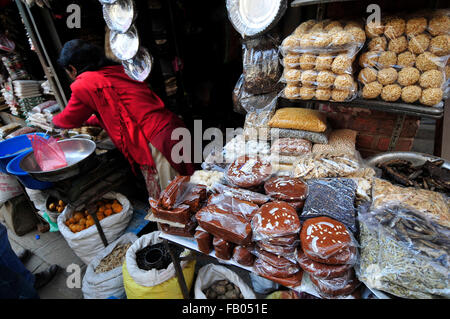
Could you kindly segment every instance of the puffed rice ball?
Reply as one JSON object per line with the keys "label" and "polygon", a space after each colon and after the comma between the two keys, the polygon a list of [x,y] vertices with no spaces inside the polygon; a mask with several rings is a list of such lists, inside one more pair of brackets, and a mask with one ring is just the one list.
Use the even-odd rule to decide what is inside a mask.
{"label": "puffed rice ball", "polygon": [[363,23],[356,21],[350,21],[345,25],[344,30],[348,31],[347,30],[354,27],[356,27],[361,29],[365,28],[364,27]]}
{"label": "puffed rice ball", "polygon": [[420,34],[418,35],[410,38],[408,45],[408,49],[413,53],[418,54],[420,54],[426,51],[429,45],[430,41],[430,39],[428,35],[424,34]]}
{"label": "puffed rice ball", "polygon": [[321,71],[318,73],[316,81],[317,81],[317,86],[320,88],[328,88],[332,86],[335,80],[335,75],[333,72],[325,70],[326,71]]}
{"label": "puffed rice ball", "polygon": [[294,30],[294,34],[300,35],[306,32],[314,25],[315,25],[316,21],[312,19],[307,21],[306,21],[302,23]]}
{"label": "puffed rice ball", "polygon": [[343,46],[353,41],[352,35],[349,32],[345,31],[340,31],[333,34],[332,35],[332,45],[337,46]]}
{"label": "puffed rice ball", "polygon": [[381,69],[391,67],[396,65],[397,61],[397,56],[395,52],[391,51],[383,51],[385,52],[381,52],[379,57],[378,60],[378,65]]}
{"label": "puffed rice ball", "polygon": [[362,94],[363,98],[368,99],[373,99],[379,96],[383,88],[383,85],[376,81],[364,85],[362,92]]}
{"label": "puffed rice ball", "polygon": [[339,54],[334,60],[332,64],[331,69],[334,73],[339,74],[351,73],[351,70],[352,60],[348,55],[344,53],[345,54]]}
{"label": "puffed rice ball", "polygon": [[417,57],[415,63],[417,68],[422,72],[434,69],[438,69],[439,58],[433,54],[429,52],[424,52]]}
{"label": "puffed rice ball", "polygon": [[422,90],[419,86],[415,85],[410,85],[412,86],[406,86],[403,88],[402,89],[402,93],[401,97],[404,102],[409,103],[413,103],[417,101],[421,96],[422,94]]}
{"label": "puffed rice ball", "polygon": [[295,35],[291,35],[287,37],[283,40],[282,47],[285,49],[283,50],[288,50],[288,51],[293,49],[296,47],[298,47],[300,42],[298,37]]}
{"label": "puffed rice ball", "polygon": [[322,31],[324,27],[325,21],[322,21],[318,22],[313,26],[312,27],[309,31],[312,32],[318,31]]}
{"label": "puffed rice ball", "polygon": [[284,72],[284,78],[286,81],[287,82],[299,82],[302,73],[300,70],[296,69],[285,69]]}
{"label": "puffed rice ball", "polygon": [[331,97],[333,101],[342,102],[350,98],[351,94],[351,90],[347,89],[348,90],[333,89],[331,95]]}
{"label": "puffed rice ball", "polygon": [[413,67],[406,67],[399,71],[398,76],[398,83],[403,86],[409,86],[414,84],[418,81],[420,77],[420,73],[419,70]]}
{"label": "puffed rice ball", "polygon": [[442,89],[438,88],[429,88],[423,90],[422,95],[420,99],[420,102],[425,105],[432,106],[437,104],[442,100],[443,94],[443,93]]}
{"label": "puffed rice ball", "polygon": [[297,86],[288,84],[284,89],[284,94],[287,99],[295,99],[299,97],[301,88]]}
{"label": "puffed rice ball", "polygon": [[393,39],[392,38],[389,42],[388,49],[390,51],[392,51],[398,54],[404,51],[408,48],[408,42],[405,36],[400,36],[400,37]]}
{"label": "puffed rice ball", "polygon": [[329,31],[333,28],[336,27],[341,27],[342,30],[342,26],[340,22],[338,21],[331,21],[331,22],[327,24],[324,28],[324,31],[328,32]]}
{"label": "puffed rice ball", "polygon": [[406,35],[410,36],[414,36],[422,33],[426,30],[427,26],[427,19],[423,17],[420,17],[416,18],[412,18],[407,21],[406,25],[406,29],[405,31]]}
{"label": "puffed rice ball", "polygon": [[434,36],[440,35],[444,35],[450,33],[450,17],[443,15],[444,16],[440,16],[432,18],[429,23],[428,28],[429,33],[433,35]]}
{"label": "puffed rice ball", "polygon": [[331,42],[332,41],[332,37],[327,33],[322,32],[318,32],[314,34],[315,39],[313,45],[313,47],[324,47],[328,46]]}
{"label": "puffed rice ball", "polygon": [[385,25],[384,32],[385,36],[389,39],[393,39],[399,37],[405,32],[405,28],[406,24],[405,20],[401,18],[394,18],[396,17],[387,19],[387,21]]}
{"label": "puffed rice ball", "polygon": [[397,84],[393,84],[385,86],[384,86],[381,92],[381,98],[386,101],[391,102],[397,101],[401,96],[402,92],[402,91],[401,87]]}
{"label": "puffed rice ball", "polygon": [[313,33],[307,33],[302,35],[301,35],[299,39],[299,46],[304,48],[313,46],[315,39],[315,37]]}
{"label": "puffed rice ball", "polygon": [[445,68],[445,76],[447,80],[450,79],[450,65],[446,65]]}
{"label": "puffed rice ball", "polygon": [[377,70],[373,68],[369,67],[365,68],[363,68],[360,72],[358,76],[358,79],[361,83],[366,84],[371,82],[376,81],[377,77]]}
{"label": "puffed rice ball", "polygon": [[394,68],[390,67],[390,68],[383,69],[378,72],[378,77],[377,75],[378,82],[384,85],[388,85],[394,83],[397,79],[398,75],[396,70]]}
{"label": "puffed rice ball", "polygon": [[330,99],[331,95],[331,90],[329,89],[318,88],[315,93],[315,98],[318,100],[322,100],[326,101]]}
{"label": "puffed rice ball", "polygon": [[296,68],[300,66],[299,63],[299,55],[289,54],[283,58],[283,64],[285,68]]}
{"label": "puffed rice ball", "polygon": [[434,37],[431,41],[429,47],[429,51],[434,54],[438,56],[442,56],[449,55],[450,53],[450,36],[446,35],[439,35],[441,36]]}
{"label": "puffed rice ball", "polygon": [[374,51],[368,51],[361,54],[359,60],[359,65],[364,68],[365,67],[372,67],[376,66],[379,58],[380,52]]}
{"label": "puffed rice ball", "polygon": [[410,67],[414,66],[416,58],[414,54],[408,51],[407,51],[398,55],[397,60],[397,65],[400,67]]}
{"label": "puffed rice ball", "polygon": [[305,86],[309,87],[314,86],[316,81],[317,75],[316,71],[311,70],[307,70],[302,72],[300,80],[303,86]]}
{"label": "puffed rice ball", "polygon": [[312,54],[306,53],[305,53],[301,55],[299,59],[300,67],[301,69],[306,70],[310,70],[314,69],[315,65],[316,56]]}
{"label": "puffed rice ball", "polygon": [[440,88],[442,85],[444,81],[444,77],[442,72],[437,70],[431,70],[424,72],[420,77],[419,83],[421,87],[426,88]]}
{"label": "puffed rice ball", "polygon": [[366,24],[365,27],[366,34],[369,38],[373,38],[382,35],[384,32],[384,26],[380,23],[374,21]]}
{"label": "puffed rice ball", "polygon": [[323,54],[319,54],[315,61],[315,69],[319,71],[332,69],[331,68],[331,66],[333,61],[333,57],[331,54],[327,54],[325,53]]}
{"label": "puffed rice ball", "polygon": [[351,89],[354,83],[353,78],[351,75],[347,74],[342,74],[344,75],[340,75],[336,76],[336,78],[334,82],[334,88],[342,90]]}
{"label": "puffed rice ball", "polygon": [[372,38],[368,44],[368,50],[371,51],[385,51],[387,46],[387,41],[385,37],[383,36],[379,37]]}
{"label": "puffed rice ball", "polygon": [[347,30],[346,31],[350,33],[353,38],[354,41],[360,43],[364,43],[366,39],[366,35],[363,29],[362,28],[354,27]]}
{"label": "puffed rice ball", "polygon": [[308,100],[312,99],[315,95],[315,88],[311,87],[301,87],[300,90],[299,95],[300,93],[300,98],[304,100]]}

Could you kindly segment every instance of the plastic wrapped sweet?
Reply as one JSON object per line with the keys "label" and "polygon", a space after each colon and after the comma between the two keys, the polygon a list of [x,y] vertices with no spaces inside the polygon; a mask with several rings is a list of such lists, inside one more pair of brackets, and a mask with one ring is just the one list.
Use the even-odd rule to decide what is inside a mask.
{"label": "plastic wrapped sweet", "polygon": [[253,216],[260,207],[256,204],[231,197],[226,195],[221,194],[211,195],[208,201],[208,205],[216,205],[220,209],[227,211],[242,217],[249,221],[251,220]]}
{"label": "plastic wrapped sweet", "polygon": [[172,209],[177,201],[188,188],[189,184],[190,176],[176,176],[161,194],[158,203],[159,206],[166,209]]}
{"label": "plastic wrapped sweet", "polygon": [[299,139],[293,138],[279,138],[272,143],[271,148],[271,153],[274,153],[282,155],[301,155],[306,154],[311,152],[312,147],[312,143],[308,140],[297,138]]}
{"label": "plastic wrapped sweet", "polygon": [[267,180],[272,174],[272,168],[269,162],[263,161],[260,157],[256,156],[240,156],[229,166],[226,172],[225,177],[229,183],[238,187],[247,188],[254,188],[259,186]]}
{"label": "plastic wrapped sweet", "polygon": [[316,278],[325,279],[330,279],[344,276],[353,265],[349,264],[339,265],[330,265],[318,262],[311,259],[299,248],[297,251],[297,261],[299,265],[303,270]]}
{"label": "plastic wrapped sweet", "polygon": [[300,268],[296,265],[292,263],[291,262],[291,266],[280,268],[276,267],[260,258],[257,258],[254,263],[253,267],[258,274],[261,274],[267,276],[271,276],[279,278],[285,278],[293,275],[300,271]]}
{"label": "plastic wrapped sweet", "polygon": [[258,205],[262,205],[267,202],[270,201],[270,197],[262,194],[245,189],[232,187],[219,183],[213,184],[213,189],[216,193],[220,193],[226,196],[228,196],[242,200],[254,203]]}
{"label": "plastic wrapped sweet", "polygon": [[340,153],[355,154],[355,145],[356,141],[357,131],[352,130],[348,129],[341,129],[339,130],[335,130],[331,132],[328,142],[328,144],[315,144],[312,149],[312,153],[331,153],[336,152]]}
{"label": "plastic wrapped sweet", "polygon": [[247,266],[251,266],[254,264],[255,258],[251,251],[253,250],[253,246],[249,245],[251,246],[236,246],[233,251],[232,259],[236,262],[241,265]]}
{"label": "plastic wrapped sweet", "polygon": [[188,237],[193,237],[195,233],[195,230],[197,226],[197,223],[193,217],[183,228],[170,225],[169,224],[159,223],[161,230],[165,233],[177,236]]}
{"label": "plastic wrapped sweet", "polygon": [[294,129],[272,128],[270,130],[271,137],[274,141],[280,138],[291,138],[298,139],[298,138],[307,140],[313,143],[327,144],[329,136],[332,130],[331,127],[328,127],[327,130],[322,133],[313,132],[302,130]]}
{"label": "plastic wrapped sweet", "polygon": [[279,128],[301,130],[322,133],[326,131],[327,127],[326,119],[326,115],[316,110],[300,108],[281,108],[276,111],[274,116],[271,119],[268,124],[271,128]]}
{"label": "plastic wrapped sweet", "polygon": [[226,143],[223,149],[223,156],[226,163],[232,163],[240,157],[245,155],[250,156],[258,156],[263,159],[269,155],[270,151],[270,145],[265,141],[261,140],[253,139],[246,141],[244,135],[238,135]]}
{"label": "plastic wrapped sweet", "polygon": [[262,261],[276,268],[281,269],[286,268],[284,269],[289,269],[289,275],[294,273],[300,270],[300,269],[296,264],[296,262],[292,262],[289,260],[283,257],[266,251],[258,247],[257,247],[252,250],[253,254]]}
{"label": "plastic wrapped sweet", "polygon": [[350,231],[346,228],[344,224],[328,217],[316,217],[308,219],[303,223],[300,235],[301,247],[306,256],[311,259],[318,262],[328,264],[335,265],[350,264],[355,265],[357,258],[357,244]]}
{"label": "plastic wrapped sweet", "polygon": [[214,236],[213,241],[213,245],[215,252],[216,257],[220,259],[226,260],[230,260],[231,259],[234,246],[233,244],[221,238]]}
{"label": "plastic wrapped sweet", "polygon": [[[272,276],[267,273],[263,267],[253,267],[254,271],[259,275],[265,278],[277,283],[286,287],[294,288],[299,286],[302,284],[303,272],[299,271],[292,275],[283,278],[279,277]],[[255,265],[256,263],[258,261],[255,261]]]}
{"label": "plastic wrapped sweet", "polygon": [[186,225],[190,221],[191,215],[191,211],[189,206],[182,204],[175,208],[168,210],[158,206],[158,202],[155,200],[150,198],[149,201],[151,210],[153,214],[156,218]]}
{"label": "plastic wrapped sweet", "polygon": [[281,201],[294,202],[303,201],[307,198],[308,194],[308,185],[303,181],[299,178],[288,177],[284,176],[274,177],[266,181],[264,185],[264,189],[266,194],[275,200]]}
{"label": "plastic wrapped sweet", "polygon": [[190,177],[190,181],[193,183],[200,184],[207,186],[209,188],[211,188],[213,184],[222,181],[223,177],[223,172],[215,171],[202,170],[198,170],[194,172],[194,174]]}
{"label": "plastic wrapped sweet", "polygon": [[390,102],[402,101],[406,103],[419,104],[430,106],[442,106],[442,99],[446,97],[447,87],[445,69],[450,53],[450,26],[438,25],[438,21],[443,22],[450,20],[450,13],[447,9],[430,12],[423,12],[405,16],[389,16],[384,18],[379,25],[366,25],[366,33],[370,40],[367,47],[367,51],[360,55],[359,64],[362,68],[358,76],[361,87],[359,94],[363,99],[379,99]]}
{"label": "plastic wrapped sweet", "polygon": [[327,216],[344,224],[354,233],[357,231],[356,222],[356,214],[354,205],[357,185],[352,179],[342,178],[331,178],[329,179],[312,179],[307,182],[309,190],[309,194],[302,211],[301,218],[307,218],[323,216]]}
{"label": "plastic wrapped sweet", "polygon": [[354,273],[354,269],[350,269],[341,277],[329,279],[318,278],[314,276],[310,276],[311,281],[318,290],[320,295],[326,298],[331,297],[350,295],[360,284]]}
{"label": "plastic wrapped sweet", "polygon": [[201,227],[197,227],[195,232],[194,237],[197,243],[198,247],[201,252],[205,254],[209,254],[213,249],[213,246],[212,242],[213,240],[213,236],[207,232],[202,229]]}
{"label": "plastic wrapped sweet", "polygon": [[416,210],[407,204],[395,201],[390,201],[381,206],[367,210],[362,210],[358,213],[361,227],[360,244],[360,263],[358,271],[358,278],[370,288],[378,289],[403,298],[418,298],[422,299],[439,298],[450,298],[450,283],[448,274],[449,264],[450,233],[449,228],[437,223],[422,211]]}

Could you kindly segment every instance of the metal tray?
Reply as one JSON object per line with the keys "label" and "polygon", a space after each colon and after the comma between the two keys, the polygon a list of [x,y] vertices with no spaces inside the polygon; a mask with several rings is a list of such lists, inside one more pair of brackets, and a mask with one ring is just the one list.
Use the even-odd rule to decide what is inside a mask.
{"label": "metal tray", "polygon": [[122,60],[128,60],[134,58],[137,53],[139,49],[139,38],[137,30],[135,26],[132,26],[128,32],[124,33],[119,33],[111,30],[110,35],[110,46],[113,53],[118,59]]}
{"label": "metal tray", "polygon": [[[434,161],[437,160],[442,160],[444,159],[431,155],[422,153],[414,152],[387,152],[379,154],[374,156],[367,159],[366,164],[374,167],[378,164],[384,162],[395,159],[400,159],[410,161],[414,166],[418,166],[424,164],[428,160]],[[446,162],[441,166],[450,170],[450,162],[443,160]]]}
{"label": "metal tray", "polygon": [[102,10],[104,19],[109,29],[116,32],[120,33],[124,33],[128,31],[131,27],[137,16],[137,14],[133,0],[117,0],[110,4],[103,4]]}
{"label": "metal tray", "polygon": [[152,69],[153,63],[153,59],[146,48],[141,47],[136,55],[133,59],[127,60],[122,62],[126,74],[131,78],[137,81],[143,82],[149,75]]}

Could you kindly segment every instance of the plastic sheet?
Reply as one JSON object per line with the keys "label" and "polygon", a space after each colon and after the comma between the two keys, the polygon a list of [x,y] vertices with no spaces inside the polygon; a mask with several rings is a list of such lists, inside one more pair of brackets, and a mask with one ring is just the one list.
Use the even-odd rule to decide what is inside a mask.
{"label": "plastic sheet", "polygon": [[213,240],[213,244],[215,251],[215,256],[220,259],[226,260],[230,260],[231,259],[234,246],[233,244],[221,238],[214,236]]}
{"label": "plastic sheet", "polygon": [[274,153],[282,155],[297,155],[297,156],[306,154],[311,152],[313,147],[311,141],[305,139],[297,138],[279,138],[272,143],[271,148],[271,153]]}
{"label": "plastic sheet", "polygon": [[281,278],[285,278],[293,275],[300,271],[300,269],[297,265],[293,264],[291,266],[287,267],[279,268],[274,266],[259,258],[257,258],[253,264],[253,268],[257,273],[261,275],[274,277]]}
{"label": "plastic sheet", "polygon": [[274,177],[266,181],[264,185],[264,189],[266,194],[272,198],[276,200],[282,201],[293,202],[303,201],[307,198],[308,194],[308,185],[303,181],[299,178],[281,176],[279,177]]}
{"label": "plastic sheet", "polygon": [[67,166],[66,158],[64,152],[61,147],[58,143],[56,139],[51,137],[47,139],[35,134],[27,135],[31,143],[36,161],[42,171],[49,171],[58,169]]}
{"label": "plastic sheet", "polygon": [[241,102],[242,106],[247,110],[247,113],[244,124],[243,133],[246,139],[255,140],[270,140],[270,128],[268,124],[270,120],[275,113],[277,104],[278,92],[252,96],[242,99]]}
{"label": "plastic sheet", "polygon": [[326,115],[316,110],[299,108],[292,108],[288,107],[286,108],[282,108],[277,110],[274,115],[271,119],[268,124],[270,127],[290,129],[302,130],[314,132],[321,133],[325,132],[327,128]]}
{"label": "plastic sheet", "polygon": [[270,201],[270,197],[262,194],[245,189],[232,187],[219,183],[215,183],[212,188],[217,193],[221,193],[227,196],[254,203],[258,205],[262,205],[269,201]]}
{"label": "plastic sheet", "polygon": [[256,156],[240,156],[229,166],[226,172],[225,177],[228,182],[233,185],[238,187],[249,188],[257,187],[264,183],[272,174],[272,168],[269,162],[263,161],[260,157]]}
{"label": "plastic sheet", "polygon": [[244,201],[228,196],[221,194],[211,195],[208,201],[208,205],[213,205],[217,206],[220,210],[228,211],[232,213],[242,217],[248,221],[250,221],[255,213],[259,209],[258,205],[250,202]]}
{"label": "plastic sheet", "polygon": [[189,176],[176,176],[161,194],[158,203],[158,205],[166,209],[172,209],[180,198],[190,186],[189,182],[190,178]]}
{"label": "plastic sheet", "polygon": [[367,51],[360,56],[359,63],[362,69],[357,77],[362,87],[360,96],[365,99],[381,99],[389,102],[402,101],[406,103],[423,104],[429,106],[443,106],[442,100],[445,96],[447,89],[445,69],[450,53],[449,37],[450,33],[450,10],[439,10],[427,12],[419,12],[409,15],[386,16],[379,24],[372,22],[366,25],[366,33],[370,40],[367,47]]}
{"label": "plastic sheet", "polygon": [[301,249],[297,249],[297,261],[299,265],[303,270],[316,278],[321,279],[330,279],[338,277],[342,277],[349,269],[354,266],[350,264],[340,265],[330,265],[322,263],[317,262],[311,259],[307,256],[304,253]]}
{"label": "plastic sheet", "polygon": [[352,179],[342,178],[333,178],[331,179],[316,179],[308,180],[309,194],[300,217],[303,219],[312,217],[327,216],[344,224],[347,228],[355,234],[357,230],[356,223],[356,213],[354,205],[356,194],[356,184]]}
{"label": "plastic sheet", "polygon": [[354,270],[350,269],[341,277],[330,279],[326,279],[310,276],[312,283],[316,286],[319,291],[319,294],[324,297],[333,297],[340,296],[349,295],[358,287],[360,283],[357,279],[354,274]]}
{"label": "plastic sheet", "polygon": [[252,250],[253,254],[258,258],[266,263],[267,263],[274,267],[281,269],[285,268],[287,269],[296,270],[295,272],[291,272],[291,275],[292,274],[299,270],[298,266],[294,263],[287,259],[279,255],[274,254],[266,251],[258,247],[257,247]]}
{"label": "plastic sheet", "polygon": [[316,217],[308,219],[304,222],[300,233],[301,248],[306,255],[311,259],[318,262],[334,265],[339,264],[355,264],[357,260],[357,243],[350,232],[346,229],[345,225],[335,220],[328,217]]}
{"label": "plastic sheet", "polygon": [[256,268],[254,267],[255,272],[256,272],[261,276],[265,278],[275,282],[286,287],[293,288],[300,286],[302,284],[303,272],[299,271],[296,273],[287,277],[281,278],[262,273],[258,273],[258,270],[263,269],[260,267]]}
{"label": "plastic sheet", "polygon": [[327,144],[329,136],[332,131],[331,127],[329,127],[325,132],[321,133],[307,131],[294,129],[290,129],[270,128],[270,132],[272,140],[276,140],[280,138],[286,138],[303,139],[313,142],[311,143],[316,143]]}

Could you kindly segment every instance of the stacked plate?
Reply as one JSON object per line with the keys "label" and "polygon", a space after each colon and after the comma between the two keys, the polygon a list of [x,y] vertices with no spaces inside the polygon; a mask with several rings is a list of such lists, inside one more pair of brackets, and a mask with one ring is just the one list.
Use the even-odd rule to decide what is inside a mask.
{"label": "stacked plate", "polygon": [[14,82],[13,80],[14,91],[15,95],[20,99],[34,97],[40,96],[42,95],[41,86],[42,81],[24,80],[15,80]]}
{"label": "stacked plate", "polygon": [[104,19],[111,32],[109,38],[111,50],[116,57],[122,61],[125,71],[130,78],[139,81],[144,81],[150,73],[152,66],[152,59],[147,49],[140,47],[139,35],[134,24],[137,14],[134,0],[99,0],[103,6],[102,10]]}

